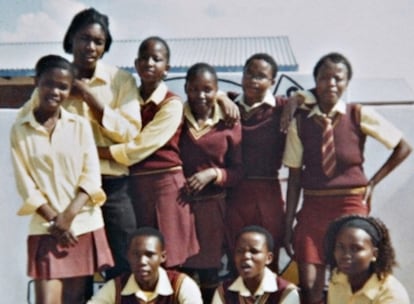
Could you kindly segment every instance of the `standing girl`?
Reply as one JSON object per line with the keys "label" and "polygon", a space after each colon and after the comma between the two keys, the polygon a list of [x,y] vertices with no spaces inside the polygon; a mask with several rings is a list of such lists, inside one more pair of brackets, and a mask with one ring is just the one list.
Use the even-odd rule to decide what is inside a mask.
{"label": "standing girl", "polygon": [[31,100],[37,107],[18,117],[11,130],[11,146],[17,187],[24,203],[18,212],[19,215],[32,215],[28,240],[28,274],[35,280],[36,303],[85,303],[85,294],[90,277],[105,266],[112,266],[113,262],[105,234],[102,213],[100,208],[106,198],[101,186],[98,157],[90,125],[87,120],[65,111],[61,105],[69,96],[74,78],[74,69],[67,60],[58,56],[50,55],[42,58],[37,62],[35,82],[37,89]]}
{"label": "standing girl", "polygon": [[[136,228],[135,218],[128,191],[128,167],[112,159],[105,153],[111,145],[130,141],[139,133],[141,126],[140,110],[137,98],[136,85],[134,78],[128,72],[102,62],[101,58],[109,51],[112,42],[112,38],[109,28],[109,18],[93,8],[88,8],[75,15],[64,37],[63,45],[65,52],[73,55],[73,64],[76,70],[76,78],[70,98],[62,104],[65,109],[89,119],[100,159],[100,168],[103,188],[107,196],[107,200],[102,209],[105,223],[105,228],[110,246],[115,260],[115,267],[106,270],[106,279],[110,279],[130,269],[125,254],[127,250],[127,235]],[[30,110],[33,106],[29,102],[25,108]]]}
{"label": "standing girl", "polygon": [[[408,156],[411,149],[404,139],[400,131],[373,110],[354,104],[346,104],[341,98],[347,87],[352,76],[351,63],[340,53],[330,53],[320,59],[314,69],[316,105],[309,111],[299,111],[289,127],[286,147],[283,162],[289,169],[287,197],[286,225],[284,243],[289,254],[294,255],[299,267],[299,280],[304,303],[322,303],[325,278],[325,266],[323,258],[323,240],[328,224],[337,217],[351,213],[365,215],[369,212],[369,203],[373,188]],[[365,140],[367,135],[379,141],[392,151],[390,156],[368,181],[363,169]],[[302,187],[304,191],[303,202],[300,212],[296,214]],[[296,216],[297,224],[293,231],[293,224]]]}
{"label": "standing girl", "polygon": [[165,237],[168,257],[165,263],[166,267],[172,267],[181,265],[191,256],[199,252],[199,245],[197,239],[193,213],[189,204],[181,196],[180,190],[184,187],[185,181],[180,157],[178,144],[181,132],[183,113],[183,104],[178,96],[169,91],[163,80],[169,69],[170,50],[166,41],[159,37],[149,37],[142,42],[138,51],[138,57],[135,61],[135,66],[141,81],[141,85],[138,90],[143,124],[142,132],[132,141],[127,144],[121,144],[110,147],[110,151],[113,158],[122,164],[130,165],[130,188],[138,226],[150,226],[158,228]]}
{"label": "standing girl", "polygon": [[[209,288],[212,292],[218,283],[218,270],[221,266],[221,259],[223,252],[225,202],[226,198],[226,188],[235,185],[240,179],[242,175],[241,144],[241,127],[239,123],[231,127],[227,127],[224,120],[225,116],[217,102],[216,98],[218,87],[217,75],[213,67],[205,63],[197,63],[188,70],[186,78],[185,89],[188,99],[184,106],[184,113],[185,121],[180,141],[180,151],[186,178],[186,185],[185,189],[193,211],[195,215],[197,234],[200,245],[200,253],[188,259],[184,266],[197,273],[205,295]],[[210,299],[205,299],[206,304]]]}

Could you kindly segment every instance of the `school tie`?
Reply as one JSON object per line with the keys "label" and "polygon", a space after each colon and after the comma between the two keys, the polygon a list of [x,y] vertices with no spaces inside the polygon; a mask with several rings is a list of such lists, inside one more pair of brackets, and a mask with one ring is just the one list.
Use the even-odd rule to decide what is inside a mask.
{"label": "school tie", "polygon": [[331,177],[334,173],[336,168],[336,159],[334,139],[332,119],[328,117],[322,117],[322,121],[324,125],[324,128],[322,136],[322,145],[321,149],[322,161],[322,168],[324,173],[327,177]]}

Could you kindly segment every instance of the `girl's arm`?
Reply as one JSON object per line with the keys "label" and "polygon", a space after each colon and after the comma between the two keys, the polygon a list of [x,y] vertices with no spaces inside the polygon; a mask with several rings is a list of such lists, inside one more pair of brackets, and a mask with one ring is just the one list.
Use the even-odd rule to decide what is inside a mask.
{"label": "girl's arm", "polygon": [[286,209],[286,214],[285,231],[283,243],[284,246],[288,255],[292,257],[294,253],[292,245],[293,229],[293,224],[295,217],[299,201],[301,190],[300,182],[301,170],[300,168],[289,168],[289,173],[287,190]]}

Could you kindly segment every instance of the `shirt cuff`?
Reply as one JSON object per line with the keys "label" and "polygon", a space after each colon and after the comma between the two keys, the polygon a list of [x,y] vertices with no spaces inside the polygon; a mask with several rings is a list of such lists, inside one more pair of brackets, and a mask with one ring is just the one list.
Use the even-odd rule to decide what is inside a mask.
{"label": "shirt cuff", "polygon": [[21,216],[30,215],[34,214],[39,207],[47,203],[48,202],[45,196],[39,192],[35,195],[33,195],[25,200],[23,204],[19,210],[18,209],[17,215]]}
{"label": "shirt cuff", "polygon": [[124,145],[125,144],[121,144],[117,145],[113,145],[109,147],[109,150],[112,156],[115,160],[117,162],[126,166],[128,166],[130,165],[128,156],[125,150]]}
{"label": "shirt cuff", "polygon": [[223,170],[222,170],[218,168],[214,168],[214,169],[216,172],[217,177],[216,178],[214,182],[214,184],[218,185],[222,185],[224,180],[224,174]]}

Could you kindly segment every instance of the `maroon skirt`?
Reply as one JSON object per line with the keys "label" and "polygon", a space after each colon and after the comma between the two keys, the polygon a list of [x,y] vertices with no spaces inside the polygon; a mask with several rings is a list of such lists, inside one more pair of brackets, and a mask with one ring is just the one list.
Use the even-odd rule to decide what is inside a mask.
{"label": "maroon skirt", "polygon": [[341,216],[349,214],[354,214],[367,215],[368,211],[367,206],[363,204],[363,195],[327,196],[315,196],[305,195],[302,208],[297,216],[297,224],[295,228],[293,244],[295,253],[295,260],[299,263],[324,264],[324,258],[323,247],[324,237],[329,224],[335,219]]}
{"label": "maroon skirt", "polygon": [[274,239],[275,244],[274,259],[275,263],[277,263],[279,251],[283,235],[285,216],[284,203],[281,192],[280,185],[278,180],[254,179],[244,179],[237,186],[232,189],[228,199],[225,224],[227,232],[226,236],[229,249],[231,253],[235,245],[235,238],[242,228],[249,225],[258,225],[264,227],[270,232]]}
{"label": "maroon skirt", "polygon": [[203,269],[201,268],[221,268],[221,258],[223,254],[224,230],[225,200],[225,196],[224,194],[220,196],[207,198],[196,200],[191,202],[192,209],[195,215],[195,220],[197,236],[200,246],[200,251],[197,255],[190,257],[184,265],[184,267]]}
{"label": "maroon skirt", "polygon": [[190,257],[198,253],[200,247],[197,239],[194,216],[189,202],[185,200],[181,193],[184,186],[185,180],[182,170],[180,170],[161,173],[144,175],[131,175],[130,180],[130,189],[132,201],[136,215],[138,227],[147,226],[158,228],[165,238],[165,247],[168,257],[165,266],[170,267],[181,265]]}
{"label": "maroon skirt", "polygon": [[106,237],[104,227],[103,228],[78,236],[78,242],[75,247],[64,248],[58,244],[57,240],[52,235],[30,235],[28,238],[28,275],[35,279],[59,279],[93,275],[95,272],[102,271],[114,265],[112,255]]}

